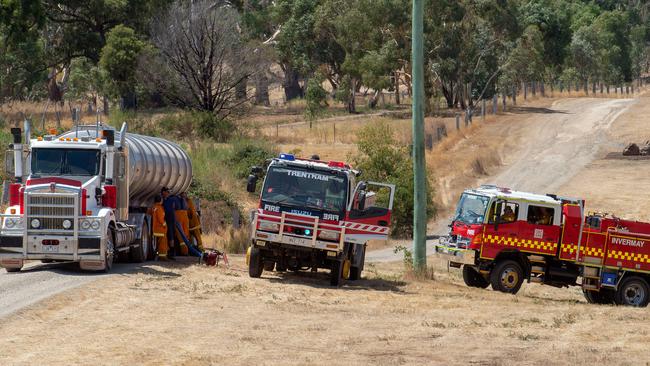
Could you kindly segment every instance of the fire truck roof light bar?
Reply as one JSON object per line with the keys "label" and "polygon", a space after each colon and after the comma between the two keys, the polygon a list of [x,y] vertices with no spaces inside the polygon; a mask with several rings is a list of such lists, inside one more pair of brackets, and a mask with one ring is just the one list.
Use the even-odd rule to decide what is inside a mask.
{"label": "fire truck roof light bar", "polygon": [[281,160],[294,161],[296,160],[294,155],[293,154],[281,153],[279,156],[279,157]]}

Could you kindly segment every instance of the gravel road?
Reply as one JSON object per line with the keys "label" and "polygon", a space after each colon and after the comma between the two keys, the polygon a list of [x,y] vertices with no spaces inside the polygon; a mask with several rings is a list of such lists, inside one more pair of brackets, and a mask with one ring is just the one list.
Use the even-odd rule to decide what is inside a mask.
{"label": "gravel road", "polygon": [[30,305],[54,295],[108,276],[117,276],[121,273],[126,273],[138,268],[138,264],[125,263],[115,264],[110,274],[83,272],[75,264],[63,263],[43,264],[39,262],[27,263],[20,273],[8,273],[0,267],[0,319]]}

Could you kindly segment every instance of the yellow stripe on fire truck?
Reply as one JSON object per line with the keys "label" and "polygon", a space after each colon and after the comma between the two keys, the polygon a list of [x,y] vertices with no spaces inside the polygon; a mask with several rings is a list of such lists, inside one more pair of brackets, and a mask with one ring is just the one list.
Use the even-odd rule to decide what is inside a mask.
{"label": "yellow stripe on fire truck", "polygon": [[389,228],[384,226],[380,226],[365,224],[349,222],[345,222],[344,225],[347,229],[362,231],[380,234],[388,234]]}
{"label": "yellow stripe on fire truck", "polygon": [[650,263],[650,256],[647,254],[632,253],[628,252],[618,251],[611,251],[607,254],[609,258],[631,261],[643,263]]}
{"label": "yellow stripe on fire truck", "polygon": [[[597,257],[604,257],[604,250],[601,248],[597,248],[581,246],[580,251],[582,255]],[[579,246],[572,244],[568,244],[564,243],[566,244],[562,244],[562,252],[565,253],[574,254],[577,250]]]}
{"label": "yellow stripe on fire truck", "polygon": [[548,251],[553,251],[557,249],[557,243],[547,242],[535,240],[525,239],[520,239],[516,238],[493,235],[488,234],[485,238],[485,242],[491,244],[495,244],[500,245],[517,247],[527,249],[532,249]]}

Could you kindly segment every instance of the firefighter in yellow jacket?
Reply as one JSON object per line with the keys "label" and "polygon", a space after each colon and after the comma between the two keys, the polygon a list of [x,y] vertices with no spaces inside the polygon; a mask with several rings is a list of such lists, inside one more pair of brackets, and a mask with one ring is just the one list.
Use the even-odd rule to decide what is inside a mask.
{"label": "firefighter in yellow jacket", "polygon": [[[190,229],[189,220],[188,210],[187,195],[183,192],[179,197],[180,205],[175,212],[176,220],[182,229],[184,236],[189,239],[189,227]],[[176,238],[179,243],[181,243],[180,248],[180,255],[188,255],[189,249],[185,243],[182,237],[179,233],[176,227]]]}
{"label": "firefighter in yellow jacket", "polygon": [[200,218],[197,212],[195,207],[194,200],[190,198],[186,198],[188,204],[189,226],[190,236],[189,240],[192,241],[192,238],[194,238],[198,250],[202,252],[204,250],[202,241],[201,232],[201,225]]}
{"label": "firefighter in yellow jacket", "polygon": [[150,212],[152,217],[153,225],[153,235],[156,242],[156,247],[158,252],[158,256],[159,260],[167,260],[168,245],[166,236],[167,232],[167,225],[165,219],[165,214],[164,209],[162,205],[162,200],[161,196],[156,196],[154,199],[154,205]]}

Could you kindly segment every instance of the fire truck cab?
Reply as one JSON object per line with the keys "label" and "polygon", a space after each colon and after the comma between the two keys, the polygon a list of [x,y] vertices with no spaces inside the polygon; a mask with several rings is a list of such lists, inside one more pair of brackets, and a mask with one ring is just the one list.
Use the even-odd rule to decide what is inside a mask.
{"label": "fire truck cab", "polygon": [[[340,285],[344,279],[358,280],[363,269],[366,245],[369,240],[387,240],[395,191],[395,185],[365,181],[356,182],[361,173],[343,162],[321,161],[316,155],[311,159],[301,159],[289,154],[280,154],[279,158],[272,159],[268,164],[260,195],[259,207],[254,212],[252,223],[251,244],[246,254],[250,277],[260,277],[264,270],[282,272],[288,269],[294,271],[323,268],[331,270],[330,283],[334,286]],[[265,171],[261,168],[253,166],[246,190],[255,193],[258,177]]]}
{"label": "fire truck cab", "polygon": [[437,256],[447,260],[451,267],[462,268],[464,282],[469,286],[485,288],[491,285],[494,290],[510,293],[517,293],[524,280],[558,287],[581,286],[588,303],[612,303],[634,306],[646,306],[650,300],[650,223],[622,219],[606,214],[594,213],[585,215],[583,200],[551,195],[542,195],[515,191],[490,185],[484,185],[477,189],[466,190],[461,196],[452,222],[449,236],[441,238],[435,249]]}

